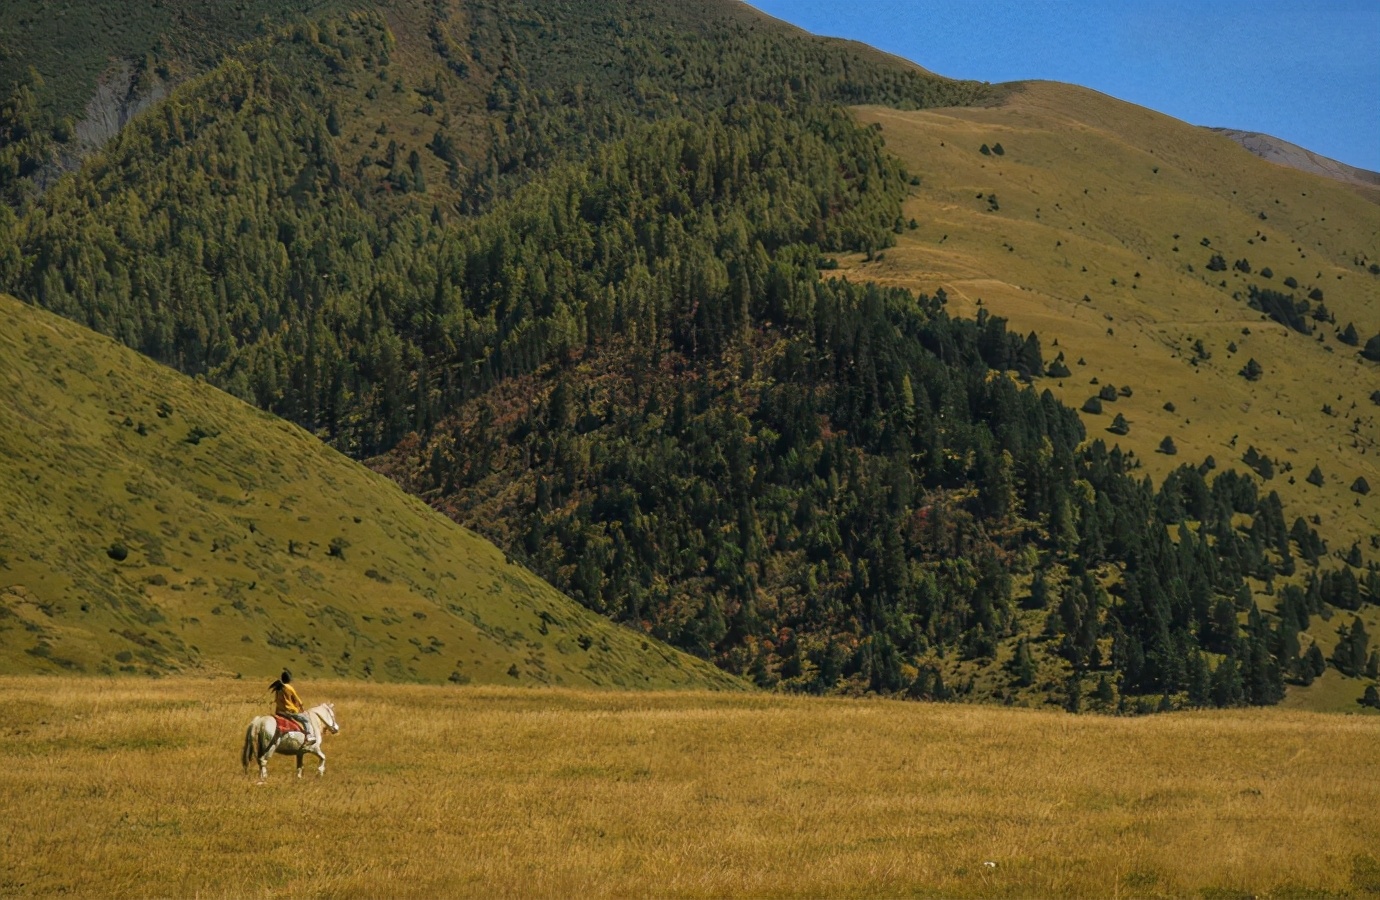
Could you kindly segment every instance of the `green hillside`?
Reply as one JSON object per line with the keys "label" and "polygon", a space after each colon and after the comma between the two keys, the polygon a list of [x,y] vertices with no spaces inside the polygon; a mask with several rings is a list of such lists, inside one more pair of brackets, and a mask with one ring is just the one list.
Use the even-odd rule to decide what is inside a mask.
{"label": "green hillside", "polygon": [[733,681],[710,666],[606,621],[564,598],[491,546],[296,428],[52,315],[0,296],[0,672],[238,673],[264,679],[286,664],[300,673],[391,681],[461,681],[643,687],[734,687]]}
{"label": "green hillside", "polygon": [[[1251,473],[1262,491],[1277,491],[1289,509],[1310,519],[1337,559],[1356,546],[1371,554],[1380,544],[1380,502],[1353,489],[1359,479],[1380,485],[1380,364],[1361,355],[1380,324],[1380,210],[1365,191],[1261,160],[1214,133],[1076,86],[1036,82],[1013,89],[999,107],[906,112],[873,107],[857,110],[862,121],[881,125],[889,149],[921,177],[904,213],[916,222],[880,260],[845,260],[850,275],[917,290],[947,292],[949,310],[970,315],[982,307],[1057,344],[1070,374],[1050,384],[1057,396],[1075,408],[1110,385],[1115,398],[1082,415],[1088,430],[1129,451],[1158,482],[1186,459],[1252,471],[1245,458],[1251,449],[1271,462]],[[1251,301],[1252,288],[1290,296],[1307,310],[1287,325]],[[1331,682],[1295,692],[1290,702],[1338,708]],[[1327,623],[1312,630],[1325,649],[1336,641],[1336,627]],[[1256,382],[1239,374],[1251,358],[1263,368]],[[1372,632],[1380,623],[1375,606],[1362,612]],[[1165,437],[1173,439],[1177,456],[1157,452]],[[1125,434],[1110,431],[1118,414],[1129,425]],[[1208,268],[1215,255],[1224,262],[1222,272]]]}
{"label": "green hillside", "polygon": [[[1353,707],[1380,667],[1366,631],[1380,588],[1374,545],[1323,545],[1324,518],[1264,478],[1260,450],[1207,460],[1186,430],[1182,455],[1130,447],[1150,421],[1115,419],[1159,390],[1127,374],[1097,388],[1109,422],[1083,417],[1057,315],[1035,329],[897,266],[933,222],[962,207],[983,222],[1005,221],[993,186],[964,182],[1023,159],[1015,148],[962,151],[978,170],[942,170],[895,138],[894,116],[994,123],[1033,95],[942,79],[863,47],[816,39],[729,2],[475,3],[378,6],[264,27],[203,75],[189,79],[71,174],[45,186],[36,175],[0,215],[0,286],[300,425],[483,534],[582,605],[768,687],[824,693],[878,693],[1127,711],[1279,703],[1295,685]],[[1146,124],[1112,115],[1091,152],[1064,152],[1087,182],[1155,229],[1172,165],[1146,153],[1136,181],[1113,145]],[[1056,208],[1060,225],[1089,257],[1064,266],[1106,273],[1108,292],[1151,304],[1148,234]],[[1267,296],[1244,339],[1263,346],[1259,314],[1318,315]],[[1008,270],[990,257],[1000,244],[974,232],[980,279]],[[1257,237],[1214,231],[1190,253]],[[1033,180],[1012,205],[1044,217]],[[886,123],[861,122],[845,105],[866,104]],[[1009,260],[1046,259],[1007,239]],[[1370,279],[1363,247],[1350,274]],[[1294,238],[1324,241],[1321,222]],[[1262,386],[1279,375],[1265,359]]]}

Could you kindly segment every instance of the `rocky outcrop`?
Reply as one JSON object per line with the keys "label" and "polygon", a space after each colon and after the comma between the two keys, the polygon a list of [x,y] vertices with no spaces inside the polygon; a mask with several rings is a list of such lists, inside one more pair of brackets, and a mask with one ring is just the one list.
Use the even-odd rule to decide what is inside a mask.
{"label": "rocky outcrop", "polygon": [[167,95],[167,86],[160,79],[136,78],[136,72],[130,62],[122,60],[114,65],[99,79],[95,92],[87,104],[82,117],[76,124],[75,133],[78,145],[83,155],[98,149],[114,136],[138,113],[156,103]]}
{"label": "rocky outcrop", "polygon": [[1209,129],[1232,139],[1254,154],[1269,161],[1357,186],[1380,191],[1380,173],[1362,169],[1325,157],[1294,144],[1266,134],[1226,128]]}
{"label": "rocky outcrop", "polygon": [[78,168],[86,157],[100,149],[137,115],[166,97],[170,86],[157,77],[139,74],[127,59],[114,63],[98,80],[95,91],[75,125],[74,139],[59,149],[35,176],[34,183],[40,193],[66,172]]}

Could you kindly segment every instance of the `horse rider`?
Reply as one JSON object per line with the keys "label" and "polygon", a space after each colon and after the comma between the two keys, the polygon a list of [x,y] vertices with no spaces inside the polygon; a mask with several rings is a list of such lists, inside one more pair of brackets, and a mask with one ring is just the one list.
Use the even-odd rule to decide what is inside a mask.
{"label": "horse rider", "polygon": [[279,680],[272,683],[269,688],[274,692],[275,706],[275,713],[295,721],[302,725],[305,735],[304,747],[317,743],[318,737],[310,716],[306,715],[304,703],[291,683],[291,672],[285,668],[282,672]]}

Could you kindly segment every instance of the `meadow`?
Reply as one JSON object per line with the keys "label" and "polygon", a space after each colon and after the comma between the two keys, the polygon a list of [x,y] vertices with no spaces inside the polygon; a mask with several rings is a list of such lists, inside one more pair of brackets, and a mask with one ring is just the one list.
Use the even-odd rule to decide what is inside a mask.
{"label": "meadow", "polygon": [[326,740],[327,775],[294,780],[291,758],[274,758],[266,788],[241,772],[238,758],[246,724],[268,704],[263,684],[243,680],[28,677],[0,678],[1,894],[9,896],[856,896],[1354,896],[1380,892],[1380,782],[1380,719],[1272,709],[1121,718],[978,706],[816,699],[757,694],[595,692],[545,688],[386,685],[349,681],[303,683],[308,702],[334,701],[343,730]]}

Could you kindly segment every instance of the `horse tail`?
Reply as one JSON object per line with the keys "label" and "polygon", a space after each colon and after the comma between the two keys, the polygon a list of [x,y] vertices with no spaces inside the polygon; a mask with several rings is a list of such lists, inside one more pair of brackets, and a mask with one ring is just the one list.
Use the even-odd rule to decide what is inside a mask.
{"label": "horse tail", "polygon": [[251,720],[246,732],[242,753],[242,764],[247,774],[250,763],[255,757],[255,721]]}

